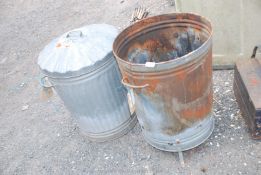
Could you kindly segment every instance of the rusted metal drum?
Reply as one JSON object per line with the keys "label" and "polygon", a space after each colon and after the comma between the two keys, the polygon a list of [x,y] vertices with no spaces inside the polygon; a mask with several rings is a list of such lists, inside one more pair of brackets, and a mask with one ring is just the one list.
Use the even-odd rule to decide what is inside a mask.
{"label": "rusted metal drum", "polygon": [[[128,89],[133,91],[136,111],[143,134],[148,143],[157,148],[162,150],[175,152],[187,150],[197,146],[206,140],[212,133],[214,126],[214,121],[212,115],[212,103],[213,99],[212,80],[212,30],[211,23],[203,17],[194,14],[180,13],[176,13],[152,17],[142,20],[127,28],[118,35],[113,44],[113,51],[119,65],[123,77],[122,82]],[[191,35],[194,42],[186,42],[190,40]]]}

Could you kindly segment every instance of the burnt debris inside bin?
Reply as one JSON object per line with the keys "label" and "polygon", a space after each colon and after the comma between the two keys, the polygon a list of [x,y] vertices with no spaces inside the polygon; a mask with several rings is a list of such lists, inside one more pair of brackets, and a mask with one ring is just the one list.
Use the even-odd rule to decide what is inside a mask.
{"label": "burnt debris inside bin", "polygon": [[132,63],[139,64],[144,64],[147,62],[157,62],[155,63],[162,62],[172,60],[183,56],[197,49],[202,45],[205,40],[201,38],[205,38],[200,35],[200,31],[194,29],[189,27],[179,31],[172,33],[168,32],[163,35],[158,34],[154,35],[149,35],[153,37],[145,36],[139,38],[138,43],[131,44],[131,47],[129,47],[127,54],[128,61]]}

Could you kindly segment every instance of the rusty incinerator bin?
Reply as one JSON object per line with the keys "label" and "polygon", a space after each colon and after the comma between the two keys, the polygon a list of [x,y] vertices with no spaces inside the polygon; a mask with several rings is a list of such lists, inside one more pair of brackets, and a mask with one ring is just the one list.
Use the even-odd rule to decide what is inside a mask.
{"label": "rusty incinerator bin", "polygon": [[146,141],[156,148],[167,151],[177,152],[187,150],[197,146],[206,140],[212,133],[214,126],[214,121],[212,115],[212,102],[213,98],[212,81],[212,28],[210,22],[203,17],[194,14],[182,13],[174,13],[147,18],[138,22],[127,28],[118,35],[113,44],[113,51],[118,63],[123,77],[122,82],[129,90],[134,92],[134,98],[136,111],[141,128]]}

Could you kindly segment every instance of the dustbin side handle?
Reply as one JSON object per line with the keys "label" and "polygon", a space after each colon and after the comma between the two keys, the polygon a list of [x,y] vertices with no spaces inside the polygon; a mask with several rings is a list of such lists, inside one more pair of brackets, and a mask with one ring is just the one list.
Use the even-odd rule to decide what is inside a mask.
{"label": "dustbin side handle", "polygon": [[46,76],[44,76],[40,78],[40,85],[44,88],[51,88],[54,86],[52,85],[51,84],[48,80],[45,80],[49,77]]}
{"label": "dustbin side handle", "polygon": [[142,85],[138,86],[136,85],[132,85],[126,82],[125,81],[126,78],[123,78],[121,81],[121,83],[125,86],[130,88],[137,89],[145,88],[149,86],[149,84]]}

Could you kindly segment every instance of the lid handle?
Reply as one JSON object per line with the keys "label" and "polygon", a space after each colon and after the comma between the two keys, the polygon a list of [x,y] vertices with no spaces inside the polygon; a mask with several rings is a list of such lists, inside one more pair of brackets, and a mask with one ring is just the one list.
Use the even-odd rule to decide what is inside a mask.
{"label": "lid handle", "polygon": [[83,36],[83,35],[82,31],[78,30],[73,31],[68,32],[67,36],[66,34],[66,38],[71,39],[76,39]]}

